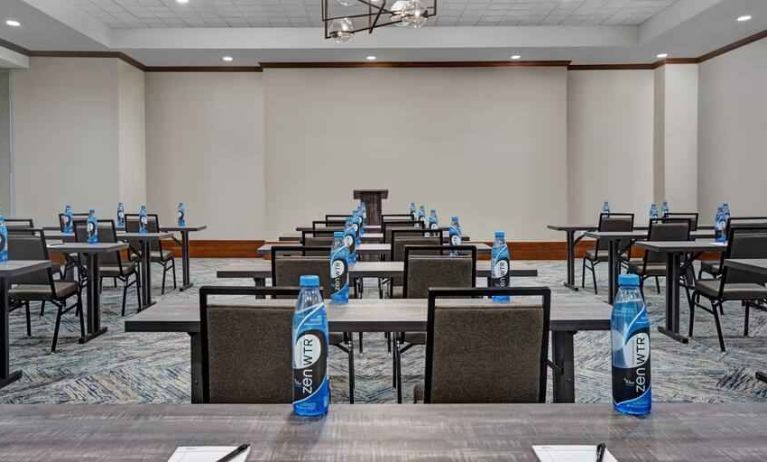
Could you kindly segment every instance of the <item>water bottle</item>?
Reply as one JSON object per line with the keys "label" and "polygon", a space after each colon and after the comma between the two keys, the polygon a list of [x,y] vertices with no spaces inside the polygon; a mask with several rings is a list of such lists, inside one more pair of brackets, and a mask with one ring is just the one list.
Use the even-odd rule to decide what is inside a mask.
{"label": "water bottle", "polygon": [[88,214],[86,226],[87,234],[87,242],[90,244],[98,243],[98,222],[95,213],[95,209],[90,209]]}
{"label": "water bottle", "polygon": [[[460,226],[459,219],[456,215],[451,218],[451,224],[449,228],[449,241],[451,246],[457,246],[462,244],[462,231]],[[453,250],[449,252],[451,256],[455,256],[459,255],[459,251]]]}
{"label": "water bottle", "polygon": [[139,233],[145,234],[148,233],[148,216],[146,206],[142,204],[139,211]]}
{"label": "water bottle", "polygon": [[429,229],[434,230],[438,229],[438,217],[435,209],[431,209],[428,222],[429,224]]}
{"label": "water bottle", "polygon": [[639,277],[634,274],[621,274],[619,278],[619,289],[616,296],[611,317],[613,403],[615,410],[623,414],[642,416],[650,413],[652,404],[650,348],[650,323],[646,306],[639,289]]}
{"label": "water bottle", "polygon": [[602,209],[602,214],[610,214],[610,208],[609,203],[608,201],[604,201]]}
{"label": "water bottle", "polygon": [[716,242],[726,242],[727,238],[727,232],[726,228],[727,224],[727,220],[723,206],[719,206],[717,210],[714,223],[715,229],[715,238]]}
{"label": "water bottle", "polygon": [[349,264],[348,260],[349,256],[348,251],[344,243],[344,232],[334,232],[332,246],[330,256],[330,274],[332,290],[331,295],[331,303],[344,304],[348,303],[349,295]]}
{"label": "water bottle", "polygon": [[0,262],[4,262],[8,260],[8,232],[4,216],[0,214]]}
{"label": "water bottle", "polygon": [[[510,286],[510,256],[508,248],[505,241],[505,233],[502,231],[495,231],[495,238],[491,252],[491,283],[492,287],[506,288]],[[503,296],[493,296],[492,299],[497,302],[509,302],[510,296]]]}
{"label": "water bottle", "polygon": [[363,234],[363,223],[361,211],[357,210],[353,215],[353,220],[355,231],[356,234],[358,238]]}
{"label": "water bottle", "polygon": [[125,226],[125,208],[123,203],[119,201],[117,209],[117,227],[122,228],[126,227]]}
{"label": "water bottle", "polygon": [[183,202],[179,202],[177,209],[177,218],[178,226],[181,227],[185,227],[186,225],[186,208]]}
{"label": "water bottle", "polygon": [[658,211],[657,207],[655,203],[653,203],[650,208],[649,215],[649,219],[652,220],[657,219],[658,217]]}
{"label": "water bottle", "polygon": [[356,248],[356,237],[350,219],[347,219],[346,224],[344,230],[344,245],[346,246],[348,253],[348,260],[350,264],[356,262],[357,253]]}
{"label": "water bottle", "polygon": [[327,372],[328,344],[328,324],[326,308],[319,287],[319,277],[315,275],[299,277],[301,289],[299,294],[293,319],[293,373],[294,377],[293,398],[293,409],[295,414],[301,416],[325,416],[329,410],[330,394],[329,378]]}
{"label": "water bottle", "polygon": [[661,211],[661,215],[663,218],[667,217],[670,210],[669,207],[668,201],[663,200],[665,201],[662,202]]}
{"label": "water bottle", "polygon": [[412,202],[411,201],[409,210],[413,221],[417,221],[418,216],[417,215],[416,203]]}
{"label": "water bottle", "polygon": [[367,211],[365,203],[361,200],[359,206],[360,213],[362,220],[362,227],[364,231],[364,226],[367,225],[368,220],[367,219]]}
{"label": "water bottle", "polygon": [[71,205],[66,205],[64,211],[64,218],[63,216],[64,221],[63,232],[66,233],[73,233],[73,213]]}
{"label": "water bottle", "polygon": [[729,204],[725,201],[722,205],[722,209],[724,214],[724,218],[725,222],[729,221],[730,217],[731,217],[731,213]]}
{"label": "water bottle", "polygon": [[418,212],[417,221],[423,224],[422,225],[423,229],[427,229],[427,221],[425,211],[425,206],[421,205],[419,208]]}

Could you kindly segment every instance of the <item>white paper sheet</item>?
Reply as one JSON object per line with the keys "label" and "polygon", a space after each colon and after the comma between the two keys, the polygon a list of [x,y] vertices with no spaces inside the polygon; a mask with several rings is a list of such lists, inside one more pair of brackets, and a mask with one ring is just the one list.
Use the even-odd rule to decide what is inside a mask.
{"label": "white paper sheet", "polygon": [[[215,462],[224,457],[238,446],[193,446],[191,447],[178,447],[174,453],[167,462]],[[249,448],[233,459],[233,462],[245,462],[251,449]]]}
{"label": "white paper sheet", "polygon": [[[596,462],[596,445],[552,445],[548,446],[532,446],[536,455],[541,462]],[[603,462],[617,462],[617,459],[610,453],[609,449],[606,449],[603,458]]]}

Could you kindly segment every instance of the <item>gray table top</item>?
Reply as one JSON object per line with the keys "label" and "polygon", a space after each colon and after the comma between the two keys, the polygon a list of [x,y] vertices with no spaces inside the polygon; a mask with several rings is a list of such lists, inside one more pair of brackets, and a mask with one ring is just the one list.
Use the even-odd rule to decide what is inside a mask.
{"label": "gray table top", "polygon": [[749,271],[761,274],[767,274],[767,259],[727,259],[723,262],[725,266],[730,268],[742,270]]}
{"label": "gray table top", "polygon": [[[330,330],[336,332],[379,332],[402,331],[425,331],[427,320],[427,299],[351,299],[347,305],[338,305],[326,302]],[[130,332],[199,332],[199,305],[193,302],[184,304],[176,303],[160,303],[133,316],[125,321],[125,331]],[[550,318],[550,330],[556,331],[609,330],[612,307],[606,303],[599,301],[574,303],[554,296],[552,303]],[[295,300],[278,299],[256,300],[249,298],[245,301],[241,298],[232,298],[231,304],[257,305],[262,304],[291,306],[295,305]],[[515,297],[511,303],[520,305],[539,302],[539,299],[528,297]],[[461,300],[470,304],[495,304],[492,301],[485,299]]]}
{"label": "gray table top", "polygon": [[[350,266],[350,277],[388,278],[400,276],[404,273],[404,262],[374,262],[360,261]],[[246,265],[241,264],[228,266],[217,271],[217,278],[271,278],[271,260],[256,260]],[[516,263],[512,261],[510,273],[511,277],[538,277],[538,269]],[[477,263],[477,277],[489,277],[491,268],[490,261],[480,259]]]}
{"label": "gray table top", "polygon": [[250,460],[291,460],[314,461],[339,460],[438,460],[442,461],[495,460],[526,462],[537,461],[531,445],[605,443],[618,461],[767,461],[767,405],[753,403],[716,405],[679,403],[654,403],[652,415],[642,419],[616,414],[609,404],[465,404],[456,405],[333,404],[327,417],[320,419],[294,417],[290,405],[217,405],[183,404],[147,405],[0,405],[0,444],[5,462],[54,460],[64,462],[88,460],[141,460],[166,461],[178,446],[251,444]]}
{"label": "gray table top", "polygon": [[[368,243],[362,242],[357,248],[358,254],[371,255],[388,255],[391,251],[391,245],[387,243]],[[288,247],[298,247],[301,245],[288,242],[275,244],[269,243],[263,245],[256,250],[259,255],[269,255],[273,246]],[[461,245],[472,245],[476,247],[478,253],[490,253],[491,247],[484,243],[480,242],[466,242]]]}
{"label": "gray table top", "polygon": [[713,241],[644,241],[636,243],[637,247],[661,253],[676,253],[716,251],[720,252],[726,250],[726,244]]}
{"label": "gray table top", "polygon": [[48,268],[52,266],[52,262],[48,260],[8,260],[4,262],[0,262],[0,277],[4,278],[9,277],[13,277]]}
{"label": "gray table top", "polygon": [[168,239],[173,238],[173,234],[170,232],[163,232],[153,233],[149,232],[145,233],[133,232],[124,232],[116,234],[119,239],[142,241],[140,240],[148,240],[146,241]]}
{"label": "gray table top", "polygon": [[171,232],[187,231],[192,232],[201,231],[207,229],[207,225],[189,225],[181,226],[175,225],[177,226],[162,226],[160,231]]}
{"label": "gray table top", "polygon": [[88,253],[92,254],[113,252],[129,248],[127,244],[123,242],[111,243],[104,242],[91,244],[87,243],[71,242],[65,242],[63,243],[56,243],[48,244],[47,248],[51,251],[63,253]]}
{"label": "gray table top", "polygon": [[[632,231],[618,232],[610,232],[588,231],[583,234],[588,237],[596,239],[613,240],[631,239],[640,240],[646,239],[648,234],[647,230],[642,230],[636,229]],[[715,235],[713,230],[699,230],[690,232],[691,238],[713,238]]]}
{"label": "gray table top", "polygon": [[558,231],[592,231],[598,229],[598,226],[594,225],[587,225],[569,224],[564,225],[547,225],[547,229]]}

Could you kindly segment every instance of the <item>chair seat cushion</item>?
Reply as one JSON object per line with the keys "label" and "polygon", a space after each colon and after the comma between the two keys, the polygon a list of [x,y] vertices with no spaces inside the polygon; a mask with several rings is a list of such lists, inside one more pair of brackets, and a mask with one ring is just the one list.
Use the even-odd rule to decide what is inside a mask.
{"label": "chair seat cushion", "polygon": [[100,272],[100,276],[109,278],[125,276],[129,275],[135,272],[136,267],[136,263],[131,261],[132,262],[124,262],[122,265],[122,272],[119,265],[105,265],[99,267]]}
{"label": "chair seat cushion", "polygon": [[329,334],[329,341],[330,345],[335,345],[333,346],[341,345],[345,344],[344,334],[342,333],[336,333],[332,332],[330,333]]}
{"label": "chair seat cushion", "polygon": [[[725,285],[724,294],[724,300],[754,300],[767,297],[767,287],[753,283],[732,283]],[[719,292],[721,280],[700,280],[696,282],[695,290],[708,297],[715,298],[719,296]]]}
{"label": "chair seat cushion", "polygon": [[721,273],[721,269],[720,260],[702,260],[701,263],[701,270],[705,273],[711,274],[717,276]]}
{"label": "chair seat cushion", "polygon": [[426,332],[404,332],[400,338],[403,342],[409,344],[422,345],[426,344]]}
{"label": "chair seat cushion", "polygon": [[158,263],[163,263],[172,260],[174,256],[171,251],[164,250],[162,251],[152,251],[150,254],[150,261]]}
{"label": "chair seat cushion", "polygon": [[592,261],[606,262],[609,258],[607,251],[602,251],[597,255],[596,250],[592,249],[586,251],[585,256],[586,259]]}
{"label": "chair seat cushion", "polygon": [[648,262],[646,268],[642,259],[632,259],[628,264],[629,272],[642,276],[666,276],[666,263],[660,263]]}
{"label": "chair seat cushion", "polygon": [[39,285],[35,284],[23,284],[17,285],[10,289],[9,294],[10,298],[18,300],[33,301],[59,299],[64,299],[76,294],[78,286],[76,282],[62,281],[54,281],[55,290],[55,294],[51,293],[50,285],[44,284]]}

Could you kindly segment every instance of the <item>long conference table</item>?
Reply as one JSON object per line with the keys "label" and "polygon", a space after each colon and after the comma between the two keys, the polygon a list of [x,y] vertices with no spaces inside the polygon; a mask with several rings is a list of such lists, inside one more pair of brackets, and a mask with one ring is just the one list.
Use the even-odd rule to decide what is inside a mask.
{"label": "long conference table", "polygon": [[[552,334],[553,370],[553,394],[555,402],[575,402],[574,372],[574,336],[579,331],[608,331],[610,327],[611,307],[603,302],[596,301],[585,303],[562,300],[555,296],[552,301],[550,320],[550,330]],[[336,332],[425,332],[427,327],[427,299],[351,299],[347,305],[328,304],[329,330]],[[191,345],[192,403],[202,402],[202,351],[200,329],[199,307],[197,303],[187,303],[179,304],[161,303],[124,321],[125,332],[183,332],[190,336]],[[295,305],[295,300],[255,300],[248,298],[247,304],[278,304]],[[483,300],[474,300],[479,304]]]}
{"label": "long conference table", "polygon": [[[362,242],[357,248],[358,255],[370,255],[387,256],[391,254],[391,244],[387,243],[368,243]],[[300,249],[300,245],[288,242],[289,243],[276,243],[278,244],[266,243],[257,249],[257,255],[262,256],[270,256],[272,247],[278,247],[289,248],[293,247]],[[479,242],[466,242],[461,245],[468,245],[475,246],[478,254],[484,254],[486,255],[491,253],[491,247],[485,243]]]}
{"label": "long conference table", "polygon": [[374,404],[364,405],[332,404],[327,417],[310,419],[294,416],[290,404],[252,405],[235,404],[197,405],[184,404],[168,405],[0,405],[0,445],[3,462],[40,461],[80,462],[85,460],[124,461],[167,461],[178,446],[236,446],[244,442],[252,445],[248,461],[313,461],[346,460],[385,461],[420,460],[447,461],[490,460],[528,462],[538,461],[532,445],[595,445],[603,441],[618,461],[767,461],[767,403],[726,404],[654,403],[652,414],[642,419],[616,414],[609,403],[596,404],[445,404],[401,405]]}

